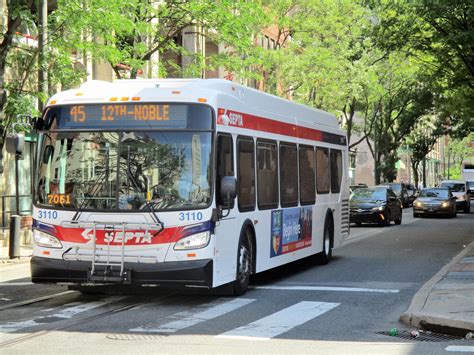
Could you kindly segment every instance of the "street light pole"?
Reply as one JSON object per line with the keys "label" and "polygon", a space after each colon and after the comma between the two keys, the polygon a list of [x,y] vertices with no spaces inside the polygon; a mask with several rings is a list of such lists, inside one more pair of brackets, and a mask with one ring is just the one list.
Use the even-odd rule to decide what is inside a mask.
{"label": "street light pole", "polygon": [[[46,56],[46,46],[48,38],[47,32],[48,28],[47,22],[48,14],[48,7],[47,0],[40,0],[38,5],[39,23],[38,50],[39,50],[38,59],[38,92],[44,95],[43,97],[47,97],[48,88],[47,83]],[[44,108],[43,100],[42,96],[38,101],[38,108],[41,113]]]}

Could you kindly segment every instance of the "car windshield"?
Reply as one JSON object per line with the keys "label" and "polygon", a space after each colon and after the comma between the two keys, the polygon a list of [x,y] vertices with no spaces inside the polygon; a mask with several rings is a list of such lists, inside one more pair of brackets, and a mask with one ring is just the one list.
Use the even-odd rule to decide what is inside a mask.
{"label": "car windshield", "polygon": [[421,191],[419,197],[436,198],[446,199],[449,198],[449,190],[445,189],[425,189]]}
{"label": "car windshield", "polygon": [[444,182],[440,184],[442,185],[440,186],[450,188],[452,192],[464,192],[465,190],[465,184],[463,183],[448,182]]}
{"label": "car windshield", "polygon": [[153,208],[155,210],[180,209],[206,207],[211,201],[211,175],[210,171],[211,153],[211,132],[188,132],[154,131],[134,132],[46,132],[42,134],[41,157],[36,200],[42,205],[89,210],[136,210]]}
{"label": "car windshield", "polygon": [[386,201],[386,190],[384,189],[359,188],[359,189],[354,190],[350,198],[351,201]]}
{"label": "car windshield", "polygon": [[389,185],[392,190],[397,194],[399,194],[400,193],[402,189],[400,184],[391,184]]}

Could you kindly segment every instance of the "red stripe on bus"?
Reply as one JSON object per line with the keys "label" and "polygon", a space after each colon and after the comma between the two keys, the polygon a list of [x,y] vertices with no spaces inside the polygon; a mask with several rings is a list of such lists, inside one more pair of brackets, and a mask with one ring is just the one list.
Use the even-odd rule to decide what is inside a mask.
{"label": "red stripe on bus", "polygon": [[[217,119],[217,124],[222,125],[236,127],[277,134],[316,141],[324,141],[324,132],[319,130],[279,121],[262,117],[220,108],[218,111],[219,115]],[[223,114],[229,118],[228,122],[222,118]]]}
{"label": "red stripe on bus", "polygon": [[[110,231],[98,230],[96,232],[96,244],[99,245],[122,245],[122,239],[125,237],[125,245],[148,245],[163,244],[175,242],[181,238],[184,227],[172,227],[170,228],[166,228],[157,234],[157,231],[149,230],[147,235],[145,235],[144,230],[125,230],[125,236],[122,235],[123,234],[121,230]],[[82,244],[92,243],[93,235],[93,229],[70,228],[66,228],[59,226],[55,226],[56,236],[63,241]]]}

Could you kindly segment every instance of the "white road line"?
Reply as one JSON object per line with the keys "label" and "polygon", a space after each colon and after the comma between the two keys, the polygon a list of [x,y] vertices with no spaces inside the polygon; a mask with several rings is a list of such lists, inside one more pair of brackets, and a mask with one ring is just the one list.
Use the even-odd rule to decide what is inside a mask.
{"label": "white road line", "polygon": [[457,346],[453,345],[452,346],[448,346],[444,349],[447,351],[452,352],[463,352],[474,353],[474,346]]}
{"label": "white road line", "polygon": [[45,323],[46,322],[41,321],[50,318],[59,318],[68,319],[76,315],[105,305],[126,298],[125,296],[112,296],[104,299],[100,301],[87,303],[76,305],[78,303],[66,304],[65,307],[70,306],[74,304],[74,306],[63,309],[56,313],[52,315],[48,316],[40,316],[30,320],[14,322],[8,322],[0,325],[0,332],[7,333],[14,332],[18,330],[35,326]]}
{"label": "white road line", "polygon": [[172,316],[172,318],[178,319],[157,327],[152,324],[131,329],[129,330],[133,332],[156,332],[173,333],[182,329],[184,329],[220,316],[240,308],[255,301],[255,299],[236,298],[230,301],[222,302],[227,299],[220,299],[209,303],[205,305],[207,309],[200,312],[195,310],[193,311],[186,311],[177,313]]}
{"label": "white road line", "polygon": [[293,328],[309,321],[321,315],[338,306],[338,303],[315,302],[303,301],[294,305],[244,326],[228,331],[217,336],[217,338],[246,339],[267,340],[283,333],[287,332]]}
{"label": "white road line", "polygon": [[11,286],[19,286],[34,285],[34,283],[30,282],[11,282],[13,283],[7,282],[0,282],[0,287]]}
{"label": "white road line", "polygon": [[315,286],[255,286],[254,289],[260,289],[279,290],[302,291],[331,291],[352,292],[356,292],[389,293],[399,293],[399,289],[381,289],[367,288],[345,287],[337,287]]}

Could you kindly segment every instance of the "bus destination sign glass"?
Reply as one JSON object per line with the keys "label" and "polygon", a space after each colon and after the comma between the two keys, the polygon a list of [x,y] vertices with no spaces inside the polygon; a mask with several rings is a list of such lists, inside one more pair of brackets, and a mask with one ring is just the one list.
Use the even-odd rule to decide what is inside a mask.
{"label": "bus destination sign glass", "polygon": [[82,122],[87,123],[87,122],[99,120],[103,122],[119,120],[151,121],[170,120],[170,106],[166,104],[165,105],[151,104],[106,104],[102,105],[75,105],[70,107],[69,114],[73,122],[77,123]]}
{"label": "bus destination sign glass", "polygon": [[185,104],[129,103],[109,103],[105,104],[78,104],[51,108],[46,114],[47,118],[51,122],[56,121],[58,129],[109,129],[132,128],[158,128],[181,129],[188,128],[189,124],[189,112],[190,106]]}

